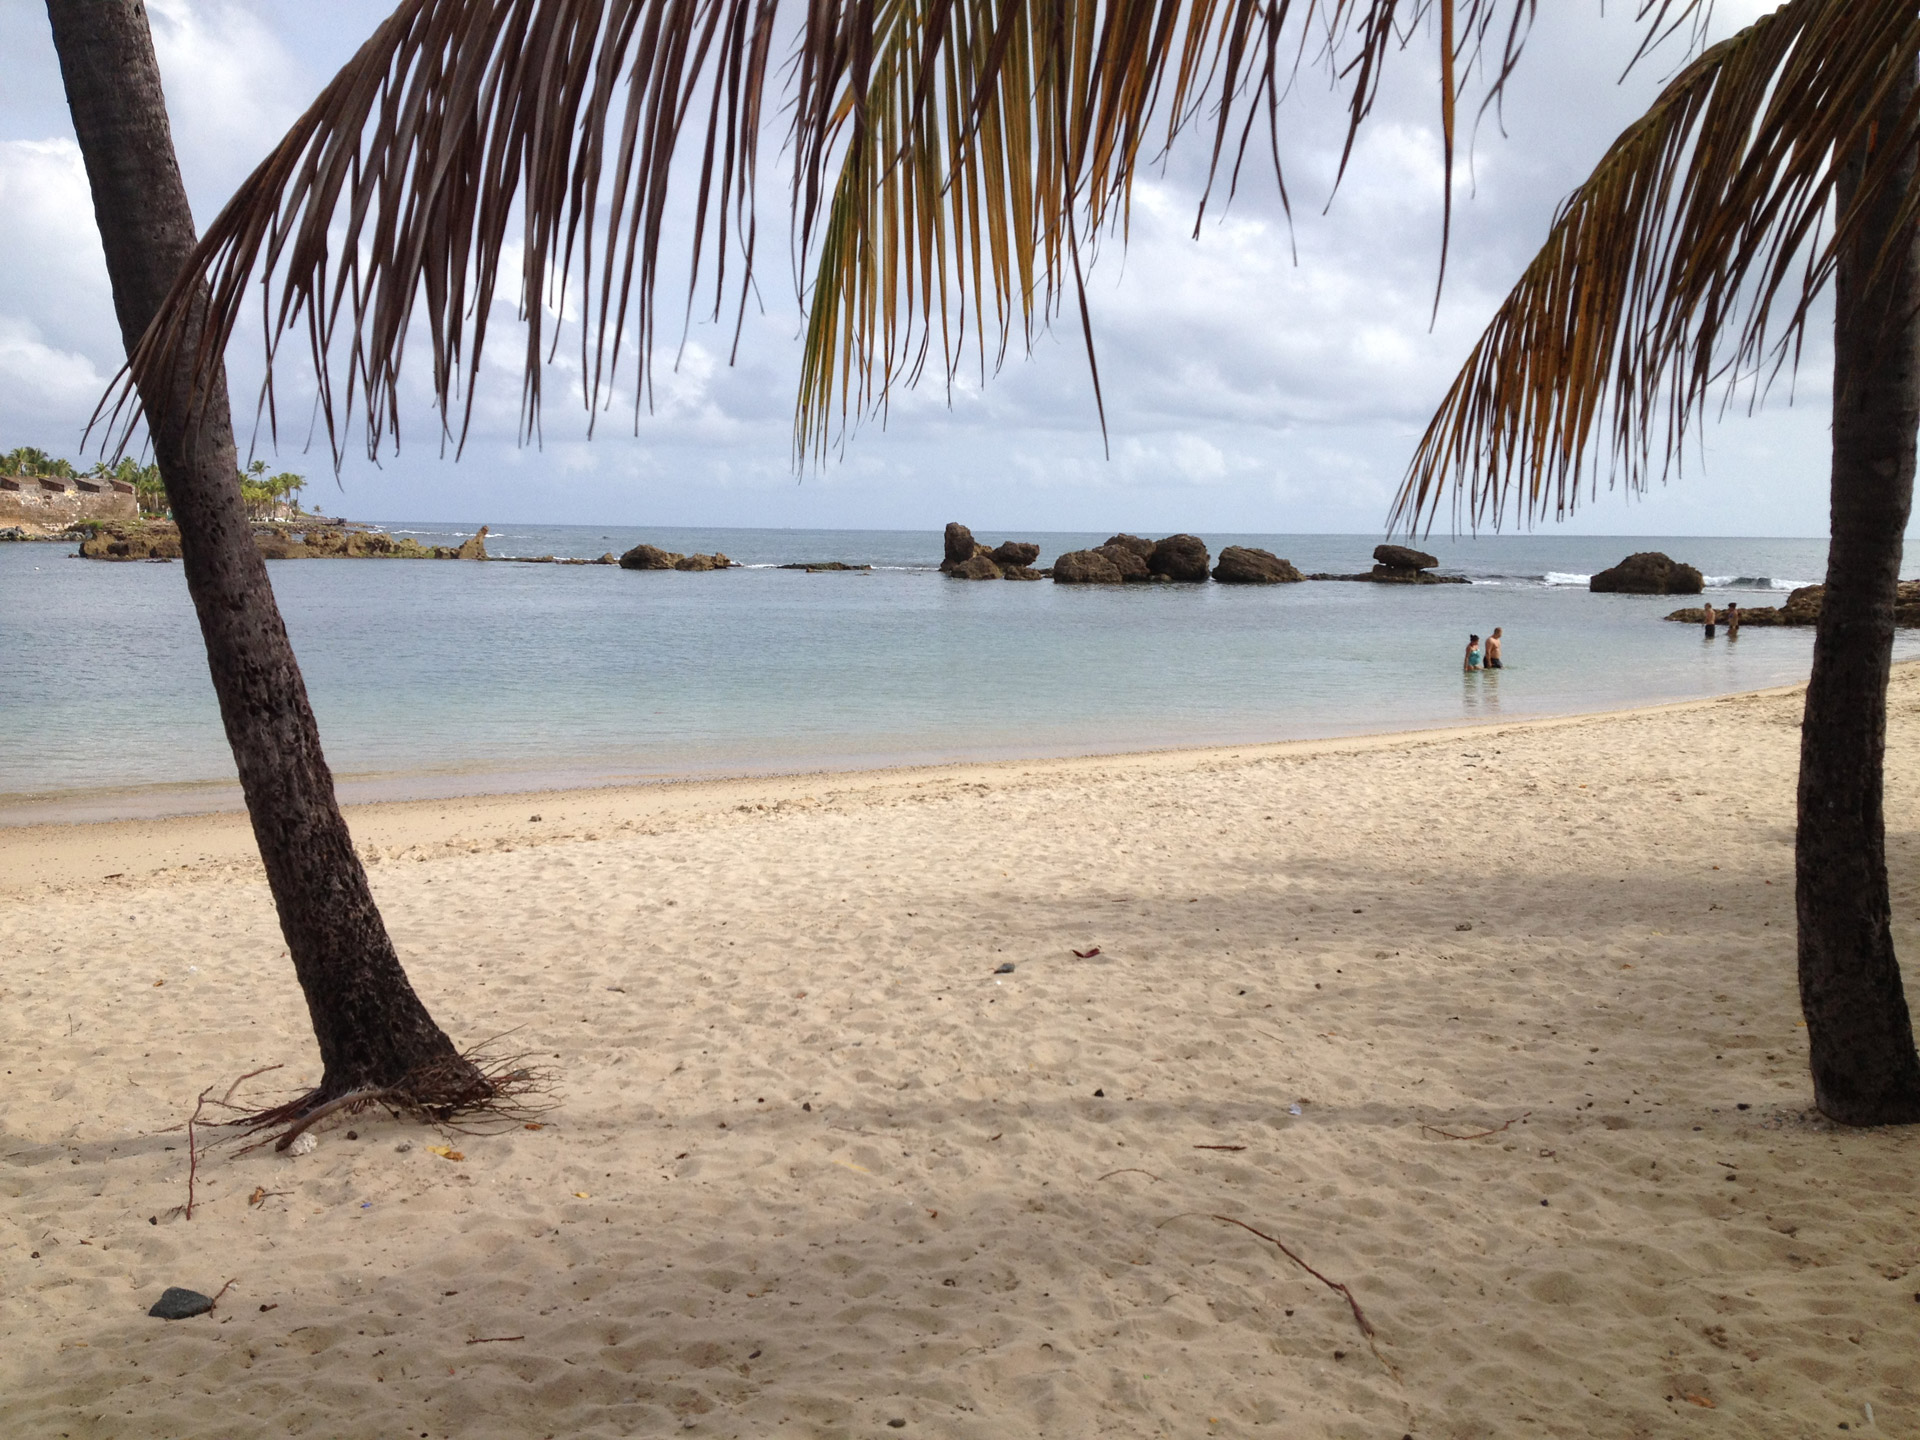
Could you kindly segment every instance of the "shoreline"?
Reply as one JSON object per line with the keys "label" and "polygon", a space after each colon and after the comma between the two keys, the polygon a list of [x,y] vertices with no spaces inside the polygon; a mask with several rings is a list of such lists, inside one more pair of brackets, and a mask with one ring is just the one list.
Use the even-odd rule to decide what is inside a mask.
{"label": "shoreline", "polygon": [[[863,796],[1047,774],[1066,778],[1119,769],[1157,774],[1234,763],[1292,760],[1437,744],[1520,731],[1538,731],[1681,713],[1803,692],[1805,682],[1648,706],[1307,739],[1046,756],[661,779],[594,786],[553,787],[341,802],[362,853],[400,846],[459,846],[476,839],[495,842],[575,838],[596,828],[694,814],[718,807],[817,803],[817,795]],[[77,869],[124,878],[193,863],[258,864],[250,823],[233,785],[234,808],[100,819],[9,820],[0,806],[0,896],[40,886],[82,881]],[[1894,662],[1894,674],[1920,667],[1916,659]]]}

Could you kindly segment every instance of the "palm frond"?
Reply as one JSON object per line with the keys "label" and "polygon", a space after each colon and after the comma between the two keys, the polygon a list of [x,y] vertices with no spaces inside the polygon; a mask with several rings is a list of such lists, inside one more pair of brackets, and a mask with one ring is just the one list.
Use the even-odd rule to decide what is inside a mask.
{"label": "palm frond", "polygon": [[[274,367],[287,334],[304,331],[318,386],[318,415],[338,454],[357,405],[370,451],[398,435],[403,349],[417,326],[429,347],[444,435],[465,437],[502,267],[516,268],[525,327],[522,425],[538,426],[542,373],[561,337],[546,315],[576,278],[586,298],[578,335],[583,397],[595,409],[613,392],[625,342],[637,348],[636,403],[645,404],[672,178],[698,156],[686,268],[689,306],[740,325],[754,277],[759,144],[786,83],[792,238],[808,324],[795,436],[803,452],[937,363],[950,379],[971,349],[983,371],[1078,295],[1084,329],[1083,260],[1102,232],[1121,234],[1136,167],[1195,124],[1211,131],[1211,169],[1232,190],[1256,132],[1264,129],[1281,192],[1279,101],[1303,62],[1322,66],[1345,89],[1354,133],[1372,108],[1389,56],[1423,30],[1440,34],[1444,147],[1451,167],[1459,86],[1478,65],[1496,96],[1517,58],[1538,0],[808,0],[788,18],[775,0],[404,0],[228,203],[130,363],[141,379],[181,362],[210,376],[256,283],[267,372],[261,408],[275,424]],[[202,338],[184,355],[195,281],[204,275],[212,298]],[[790,65],[774,63],[776,36],[795,35]],[[122,420],[138,399],[121,390]]]}
{"label": "palm frond", "polygon": [[[1540,252],[1494,316],[1422,438],[1396,502],[1392,523],[1417,530],[1451,495],[1456,526],[1499,525],[1510,508],[1517,522],[1573,510],[1584,484],[1597,491],[1603,453],[1613,480],[1638,491],[1680,459],[1689,428],[1724,385],[1763,388],[1798,359],[1810,306],[1832,276],[1836,259],[1920,144],[1920,116],[1911,104],[1886,107],[1897,77],[1920,57],[1920,9],[1906,0],[1793,0],[1701,54],[1669,82],[1651,109],[1618,138],[1585,183],[1564,203]],[[1837,204],[1838,158],[1872,150],[1857,192]],[[1648,2],[1656,30],[1698,18],[1699,0]],[[1907,194],[1901,224],[1920,218],[1920,194]]]}

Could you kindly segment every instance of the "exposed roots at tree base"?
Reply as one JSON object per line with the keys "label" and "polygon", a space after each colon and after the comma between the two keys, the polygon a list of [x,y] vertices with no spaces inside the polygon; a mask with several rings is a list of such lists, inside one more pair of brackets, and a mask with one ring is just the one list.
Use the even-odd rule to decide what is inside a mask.
{"label": "exposed roots at tree base", "polygon": [[381,1108],[396,1119],[409,1117],[467,1133],[482,1133],[531,1123],[554,1107],[550,1073],[528,1066],[526,1056],[489,1053],[490,1041],[472,1050],[419,1066],[396,1082],[335,1093],[318,1088],[281,1105],[237,1115],[224,1123],[252,1135],[274,1132],[244,1148],[240,1154],[271,1142],[275,1151],[285,1151],[300,1135],[327,1118]]}
{"label": "exposed roots at tree base", "polygon": [[[236,1152],[243,1154],[271,1143],[276,1151],[286,1151],[300,1135],[328,1117],[352,1114],[378,1107],[397,1119],[409,1117],[469,1134],[486,1134],[522,1125],[539,1129],[538,1118],[555,1108],[551,1073],[528,1066],[526,1054],[500,1055],[492,1050],[496,1037],[468,1051],[415,1068],[395,1084],[357,1088],[337,1095],[318,1088],[282,1105],[252,1112],[234,1102],[234,1095],[245,1081],[281,1068],[278,1064],[262,1067],[237,1077],[218,1100],[214,1098],[212,1085],[202,1092],[185,1126],[188,1142],[187,1202],[175,1211],[193,1219],[198,1165],[203,1149],[197,1131],[206,1127],[241,1131],[247,1137],[273,1131]],[[209,1119],[209,1106],[231,1118]]]}

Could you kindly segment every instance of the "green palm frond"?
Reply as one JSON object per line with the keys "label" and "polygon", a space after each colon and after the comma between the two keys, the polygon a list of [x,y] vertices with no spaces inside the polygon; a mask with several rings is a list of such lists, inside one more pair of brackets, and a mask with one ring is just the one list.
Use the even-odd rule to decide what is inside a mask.
{"label": "green palm frond", "polygon": [[[538,425],[543,367],[560,339],[545,314],[576,276],[586,296],[578,337],[585,401],[594,408],[612,394],[624,339],[638,346],[637,403],[645,403],[672,177],[691,182],[693,228],[686,258],[688,307],[741,324],[756,261],[759,144],[784,85],[793,241],[808,325],[795,432],[803,452],[937,363],[949,379],[970,352],[984,370],[1079,295],[1085,251],[1106,230],[1123,235],[1135,169],[1190,127],[1210,132],[1212,173],[1231,192],[1254,140],[1264,137],[1280,181],[1278,103],[1302,63],[1321,66],[1344,88],[1352,132],[1367,118],[1390,55],[1421,32],[1439,34],[1442,128],[1450,173],[1459,87],[1478,67],[1492,96],[1513,69],[1538,0],[808,0],[789,17],[776,0],[404,0],[227,204],[131,363],[143,381],[183,361],[209,376],[257,283],[268,370],[262,408],[274,420],[273,366],[286,335],[304,333],[318,381],[319,416],[337,451],[357,405],[370,450],[398,432],[400,363],[410,333],[425,336],[445,433],[465,436],[502,265],[513,260],[525,319],[523,424]],[[180,356],[202,276],[211,311],[193,354]]]}
{"label": "green palm frond", "polygon": [[[1509,507],[1518,522],[1572,510],[1584,484],[1597,490],[1602,453],[1610,459],[1610,477],[1637,491],[1679,461],[1689,428],[1723,386],[1761,389],[1798,358],[1810,306],[1833,275],[1835,260],[1889,185],[1902,185],[1901,162],[1920,142],[1920,116],[1912,105],[1884,109],[1895,78],[1920,60],[1920,8],[1905,0],[1793,0],[1702,53],[1668,84],[1652,108],[1617,139],[1586,182],[1561,207],[1546,243],[1493,318],[1424,434],[1396,503],[1393,523],[1429,527],[1450,495],[1456,524],[1499,526]],[[1838,158],[1861,153],[1870,152],[1857,193],[1837,204]],[[1668,0],[1653,17],[1656,27],[1693,19],[1700,5]],[[1902,224],[1920,219],[1920,194],[1907,195]]]}

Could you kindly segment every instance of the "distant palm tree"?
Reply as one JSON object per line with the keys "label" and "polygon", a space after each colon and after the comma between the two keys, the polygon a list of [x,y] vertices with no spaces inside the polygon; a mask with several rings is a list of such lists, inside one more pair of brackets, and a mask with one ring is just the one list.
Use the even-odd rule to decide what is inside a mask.
{"label": "distant palm tree", "polygon": [[[337,803],[308,700],[244,506],[222,365],[213,365],[190,397],[183,383],[143,384],[140,392],[159,470],[180,531],[185,574],[207,648],[210,672],[276,908],[316,1034],[324,1068],[320,1086],[284,1109],[289,1118],[346,1096],[376,1092],[389,1103],[440,1112],[489,1099],[492,1082],[455,1049],[418,999],[398,961]],[[47,0],[77,139],[86,165],[123,339],[130,354],[194,249],[195,230],[173,148],[157,64],[142,0]],[[204,291],[190,290],[183,334],[194,335],[204,313]]]}
{"label": "distant palm tree", "polygon": [[[281,336],[304,330],[335,452],[357,406],[370,450],[398,434],[400,354],[416,329],[430,351],[444,432],[464,439],[498,280],[514,239],[526,333],[523,424],[532,431],[561,288],[578,280],[584,399],[604,400],[630,341],[644,403],[671,176],[696,156],[688,308],[742,316],[756,253],[757,150],[779,73],[789,76],[790,206],[808,313],[795,442],[804,453],[932,364],[952,376],[971,351],[983,372],[1076,295],[1089,348],[1081,261],[1091,238],[1124,225],[1137,163],[1196,126],[1209,136],[1213,190],[1235,188],[1256,132],[1270,145],[1280,194],[1278,103],[1302,62],[1322,64],[1343,89],[1350,117],[1343,169],[1390,57],[1422,19],[1437,33],[1447,221],[1461,81],[1478,73],[1491,103],[1517,63],[1539,0],[812,0],[786,18],[777,0],[404,0],[228,204],[134,359],[148,389],[184,363],[195,378],[212,374],[254,279],[261,278],[270,372]],[[1570,509],[1601,420],[1631,486],[1677,450],[1715,380],[1793,358],[1809,304],[1831,278],[1838,289],[1834,545],[1805,724],[1799,862],[1802,988],[1819,1106],[1849,1123],[1920,1120],[1920,1072],[1889,932],[1879,789],[1893,590],[1911,487],[1916,420],[1912,178],[1920,7],[1911,0],[1791,0],[1766,19],[1695,58],[1567,205],[1544,252],[1494,323],[1417,455],[1396,519],[1428,523],[1448,492],[1473,523]],[[1705,22],[1710,0],[1640,0],[1648,43]],[[774,62],[779,34],[794,36],[790,67]],[[212,302],[199,329],[202,276]]]}

